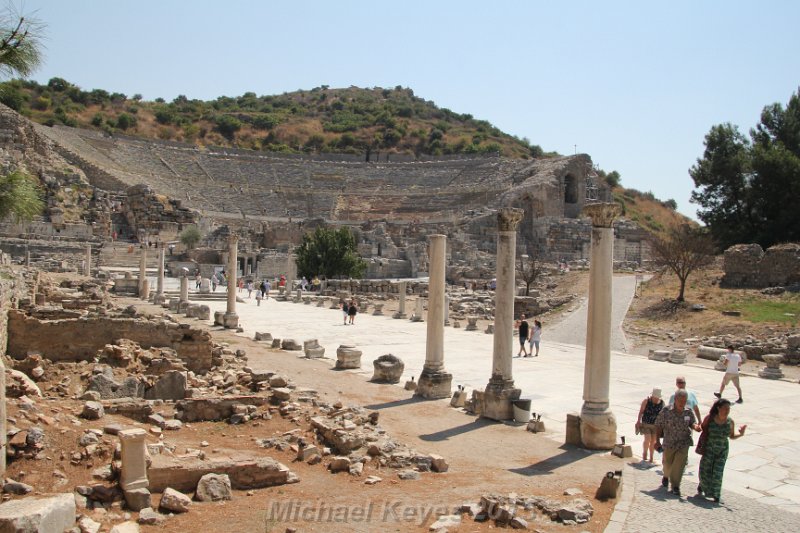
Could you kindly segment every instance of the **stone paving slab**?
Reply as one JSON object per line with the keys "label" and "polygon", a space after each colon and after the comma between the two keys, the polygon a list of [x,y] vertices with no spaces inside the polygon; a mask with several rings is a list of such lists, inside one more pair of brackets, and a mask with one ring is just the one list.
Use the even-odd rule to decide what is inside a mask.
{"label": "stone paving slab", "polygon": [[796,513],[781,509],[779,503],[752,499],[724,489],[720,505],[694,496],[696,484],[683,481],[684,496],[679,499],[660,486],[660,472],[657,468],[641,469],[629,466],[624,470],[623,501],[628,494],[628,503],[619,515],[613,516],[605,533],[691,533],[735,533],[744,532],[794,533],[800,530],[800,519]]}

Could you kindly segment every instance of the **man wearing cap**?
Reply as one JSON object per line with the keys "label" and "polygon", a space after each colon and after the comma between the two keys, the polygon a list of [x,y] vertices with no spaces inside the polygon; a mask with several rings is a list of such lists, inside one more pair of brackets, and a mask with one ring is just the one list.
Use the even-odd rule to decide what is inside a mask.
{"label": "man wearing cap", "polygon": [[661,397],[661,389],[655,388],[651,391],[651,395],[642,402],[635,427],[636,431],[644,436],[642,460],[652,463],[654,459],[654,453],[656,442],[656,436],[657,432],[655,424],[658,415],[664,407],[664,403]]}
{"label": "man wearing cap", "polygon": [[[678,376],[676,379],[676,386],[678,390],[686,390],[688,396],[687,399],[687,408],[691,409],[694,413],[697,421],[702,420],[697,399],[694,393],[686,388],[686,380],[684,376]],[[669,399],[668,406],[671,409],[674,405],[675,394],[673,393]]]}
{"label": "man wearing cap", "polygon": [[[691,409],[687,409],[688,392],[682,388],[675,392],[674,404],[672,408],[662,409],[657,418],[655,424],[657,429],[656,442],[656,450],[663,450],[663,469],[662,486],[667,487],[670,483],[672,494],[681,497],[680,485],[688,457],[689,447],[693,444],[692,431],[702,431]],[[661,442],[663,436],[663,447]]]}

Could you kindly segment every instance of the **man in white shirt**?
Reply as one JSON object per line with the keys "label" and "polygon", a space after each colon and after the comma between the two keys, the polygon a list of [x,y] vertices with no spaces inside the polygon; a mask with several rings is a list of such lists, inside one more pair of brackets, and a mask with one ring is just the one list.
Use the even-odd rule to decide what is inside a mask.
{"label": "man in white shirt", "polygon": [[713,393],[717,398],[721,398],[723,392],[726,385],[732,381],[739,395],[739,397],[736,403],[743,403],[742,392],[740,387],[739,374],[740,368],[743,362],[742,357],[738,354],[734,352],[733,346],[727,346],[728,352],[724,357],[727,363],[726,371],[722,381],[719,393]]}

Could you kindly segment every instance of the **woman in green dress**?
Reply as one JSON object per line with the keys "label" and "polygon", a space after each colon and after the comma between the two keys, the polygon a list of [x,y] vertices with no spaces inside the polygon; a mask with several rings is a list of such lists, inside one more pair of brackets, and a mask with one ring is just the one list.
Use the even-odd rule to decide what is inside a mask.
{"label": "woman in green dress", "polygon": [[720,500],[722,480],[729,449],[729,439],[735,439],[745,435],[746,425],[741,425],[737,435],[734,430],[734,421],[729,417],[731,406],[730,400],[720,399],[713,404],[709,414],[703,422],[703,428],[708,434],[699,468],[700,484],[698,488],[698,495],[712,498],[718,504]]}

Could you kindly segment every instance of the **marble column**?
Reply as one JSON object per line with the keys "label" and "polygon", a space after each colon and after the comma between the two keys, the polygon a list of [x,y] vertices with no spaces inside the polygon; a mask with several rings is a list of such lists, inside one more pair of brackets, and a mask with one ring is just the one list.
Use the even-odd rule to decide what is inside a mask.
{"label": "marble column", "polygon": [[185,272],[184,272],[180,279],[180,291],[179,302],[189,302],[188,291],[189,279]]}
{"label": "marble column", "polygon": [[84,274],[86,277],[91,276],[91,270],[92,254],[91,245],[87,243],[85,254],[85,264],[84,269],[85,267]]}
{"label": "marble column", "polygon": [[146,276],[146,270],[147,250],[146,246],[142,245],[140,253],[139,276],[138,285],[140,299],[144,291],[144,283]]}
{"label": "marble column", "polygon": [[415,307],[415,311],[412,317],[412,321],[416,322],[420,322],[424,320],[423,316],[424,310],[424,302],[423,297],[419,296],[416,301]]}
{"label": "marble column", "polygon": [[614,232],[612,226],[614,219],[620,215],[620,206],[615,203],[588,204],[584,209],[584,215],[590,217],[592,222],[591,253],[583,397],[584,402],[581,411],[581,436],[584,447],[591,449],[612,449],[616,443],[616,419],[609,407],[610,363],[611,359],[610,348],[612,301],[613,250]]}
{"label": "marble column", "polygon": [[163,304],[166,299],[164,295],[165,258],[165,249],[163,246],[159,248],[158,267],[158,273],[156,293],[153,300],[154,304],[159,305]]}
{"label": "marble column", "polygon": [[523,209],[505,207],[500,209],[497,215],[498,227],[496,269],[495,314],[493,344],[493,358],[492,375],[485,390],[482,417],[498,420],[507,420],[513,418],[513,408],[512,401],[518,399],[521,393],[520,389],[514,387],[512,370],[513,344],[513,318],[515,287],[516,229],[523,216]]}
{"label": "marble column", "polygon": [[228,239],[228,260],[227,271],[228,275],[227,292],[227,309],[223,319],[224,328],[237,328],[239,319],[236,313],[237,270],[238,240],[238,235],[231,234]]}
{"label": "marble column", "polygon": [[406,309],[406,300],[407,282],[403,281],[398,283],[399,305],[398,311],[393,315],[393,318],[398,319],[403,319],[407,318]]}
{"label": "marble column", "polygon": [[415,395],[429,399],[446,398],[450,397],[451,391],[452,374],[446,372],[444,366],[444,334],[446,235],[429,235],[429,253],[430,267],[428,313],[426,345],[426,360],[419,378],[418,385]]}

